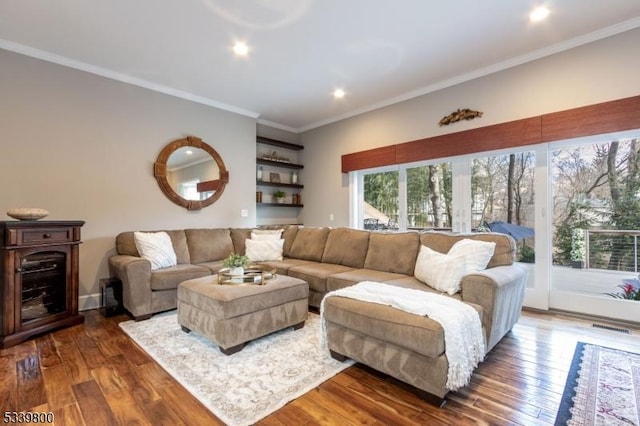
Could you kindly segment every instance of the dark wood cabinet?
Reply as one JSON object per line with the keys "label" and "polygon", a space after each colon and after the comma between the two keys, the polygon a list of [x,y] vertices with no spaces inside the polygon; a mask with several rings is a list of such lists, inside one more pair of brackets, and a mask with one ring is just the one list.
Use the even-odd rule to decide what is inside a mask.
{"label": "dark wood cabinet", "polygon": [[84,319],[78,312],[78,292],[79,246],[81,242],[81,229],[84,221],[0,221],[0,274],[2,278],[0,292],[0,348],[11,347],[26,340],[35,335],[58,328],[82,323]]}

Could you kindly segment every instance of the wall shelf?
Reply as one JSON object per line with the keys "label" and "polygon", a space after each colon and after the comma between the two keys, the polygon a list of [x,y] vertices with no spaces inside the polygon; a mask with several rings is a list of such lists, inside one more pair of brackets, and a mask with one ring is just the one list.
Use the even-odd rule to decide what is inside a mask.
{"label": "wall shelf", "polygon": [[[257,175],[266,180],[256,179],[256,196],[257,220],[261,221],[268,217],[271,221],[276,217],[280,220],[285,218],[289,221],[291,216],[297,216],[304,205],[299,203],[300,194],[304,187],[299,180],[299,171],[305,167],[301,164],[296,163],[300,160],[298,152],[305,148],[301,145],[295,144],[259,136],[256,139],[257,146],[256,157]],[[273,191],[284,190],[288,193],[285,203],[277,203],[274,196],[269,196],[271,187]],[[271,181],[272,175],[279,175],[283,182]],[[271,207],[290,209],[286,210],[272,211]],[[263,194],[267,195],[263,203]],[[287,161],[277,161],[281,158]],[[280,180],[274,176],[273,180]],[[289,162],[289,158],[294,162]]]}
{"label": "wall shelf", "polygon": [[304,146],[286,142],[259,136],[257,136],[256,142],[259,143],[278,147],[293,150],[300,150],[304,149]]}
{"label": "wall shelf", "polygon": [[286,163],[288,162],[269,160],[261,158],[257,158],[256,160],[257,164],[279,167],[291,169],[303,169],[304,167],[303,165],[292,163]]}
{"label": "wall shelf", "polygon": [[256,183],[257,186],[262,186],[281,187],[285,187],[301,189],[304,188],[304,185],[300,184],[280,183],[276,182],[271,182],[261,181],[257,180]]}
{"label": "wall shelf", "polygon": [[273,207],[296,207],[301,208],[305,205],[301,204],[281,203],[273,203],[263,202],[261,203],[255,203],[258,207],[262,206]]}

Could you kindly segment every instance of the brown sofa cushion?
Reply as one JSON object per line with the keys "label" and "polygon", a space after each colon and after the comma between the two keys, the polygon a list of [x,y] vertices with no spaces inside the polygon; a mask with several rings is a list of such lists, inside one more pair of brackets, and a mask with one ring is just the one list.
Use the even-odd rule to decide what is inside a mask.
{"label": "brown sofa cushion", "polygon": [[327,291],[333,291],[356,284],[363,281],[386,282],[407,277],[407,275],[395,273],[380,271],[369,269],[354,269],[346,271],[335,273],[327,277]]}
{"label": "brown sofa cushion", "polygon": [[321,261],[325,246],[330,230],[329,228],[299,228],[292,245],[289,257],[320,262]]}
{"label": "brown sofa cushion", "polygon": [[286,259],[286,257],[291,257],[291,249],[296,236],[299,229],[297,226],[286,227],[281,237],[285,240],[283,248],[283,255]]}
{"label": "brown sofa cushion", "polygon": [[427,317],[408,314],[402,311],[388,306],[341,297],[329,297],[324,301],[325,317],[329,321],[367,336],[372,336],[382,341],[391,343],[429,357],[435,358],[444,353],[445,346],[444,337],[444,331],[439,323]]}
{"label": "brown sofa cushion", "polygon": [[246,249],[245,240],[251,238],[251,234],[252,230],[251,228],[232,228],[230,231],[230,236],[232,240],[234,248],[234,252],[240,254],[246,254]]}
{"label": "brown sofa cushion", "polygon": [[156,270],[151,273],[151,278],[150,285],[152,290],[161,290],[176,289],[181,282],[192,279],[211,275],[211,271],[203,266],[181,264],[173,267],[160,269]]}
{"label": "brown sofa cushion", "polygon": [[420,245],[420,239],[419,234],[414,232],[398,233],[383,233],[371,232],[369,240],[369,244],[364,266],[363,268],[409,275],[413,275],[416,261]]}
{"label": "brown sofa cushion", "polygon": [[456,242],[466,238],[467,239],[477,240],[496,243],[494,253],[486,268],[500,266],[507,266],[513,264],[515,260],[516,250],[516,244],[514,239],[508,235],[497,233],[456,234],[429,231],[420,234],[420,243],[432,249],[442,253],[447,253]]}
{"label": "brown sofa cushion", "polygon": [[355,268],[362,268],[366,257],[370,233],[366,231],[343,228],[331,229],[327,240],[322,258],[322,262],[349,266]]}
{"label": "brown sofa cushion", "polygon": [[234,247],[230,233],[230,229],[225,228],[221,229],[189,229],[185,230],[191,261],[194,264],[224,259],[234,252]]}
{"label": "brown sofa cushion", "polygon": [[[170,236],[174,250],[176,254],[178,264],[187,264],[191,263],[190,255],[184,230],[171,230],[167,231],[141,231],[144,232],[165,232]],[[116,250],[118,254],[140,257],[140,255],[135,244],[134,233],[130,231],[121,233],[116,237]]]}
{"label": "brown sofa cushion", "polygon": [[327,292],[327,278],[334,274],[351,270],[352,268],[342,265],[325,263],[310,262],[306,264],[291,267],[288,271],[288,275],[294,277],[304,280],[309,284],[309,289],[315,291],[325,293]]}

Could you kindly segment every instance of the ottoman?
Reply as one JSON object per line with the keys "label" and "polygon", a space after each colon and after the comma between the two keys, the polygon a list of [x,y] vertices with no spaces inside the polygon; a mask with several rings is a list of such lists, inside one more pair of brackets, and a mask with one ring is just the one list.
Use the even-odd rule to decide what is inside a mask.
{"label": "ottoman", "polygon": [[279,275],[262,285],[245,284],[229,285],[219,285],[217,276],[210,276],[188,280],[179,284],[177,292],[178,321],[184,332],[196,331],[218,345],[224,354],[229,355],[241,350],[246,342],[279,330],[292,326],[296,329],[303,327],[308,315],[308,284],[302,279]]}

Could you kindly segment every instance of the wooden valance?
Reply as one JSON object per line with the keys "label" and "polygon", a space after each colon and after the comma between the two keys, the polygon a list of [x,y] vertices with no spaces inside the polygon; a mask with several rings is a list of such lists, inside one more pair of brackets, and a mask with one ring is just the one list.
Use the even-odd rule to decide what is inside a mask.
{"label": "wooden valance", "polygon": [[544,143],[553,141],[640,128],[640,96],[636,96],[552,113],[453,133],[342,155],[342,172],[346,173],[358,170],[453,156]]}

